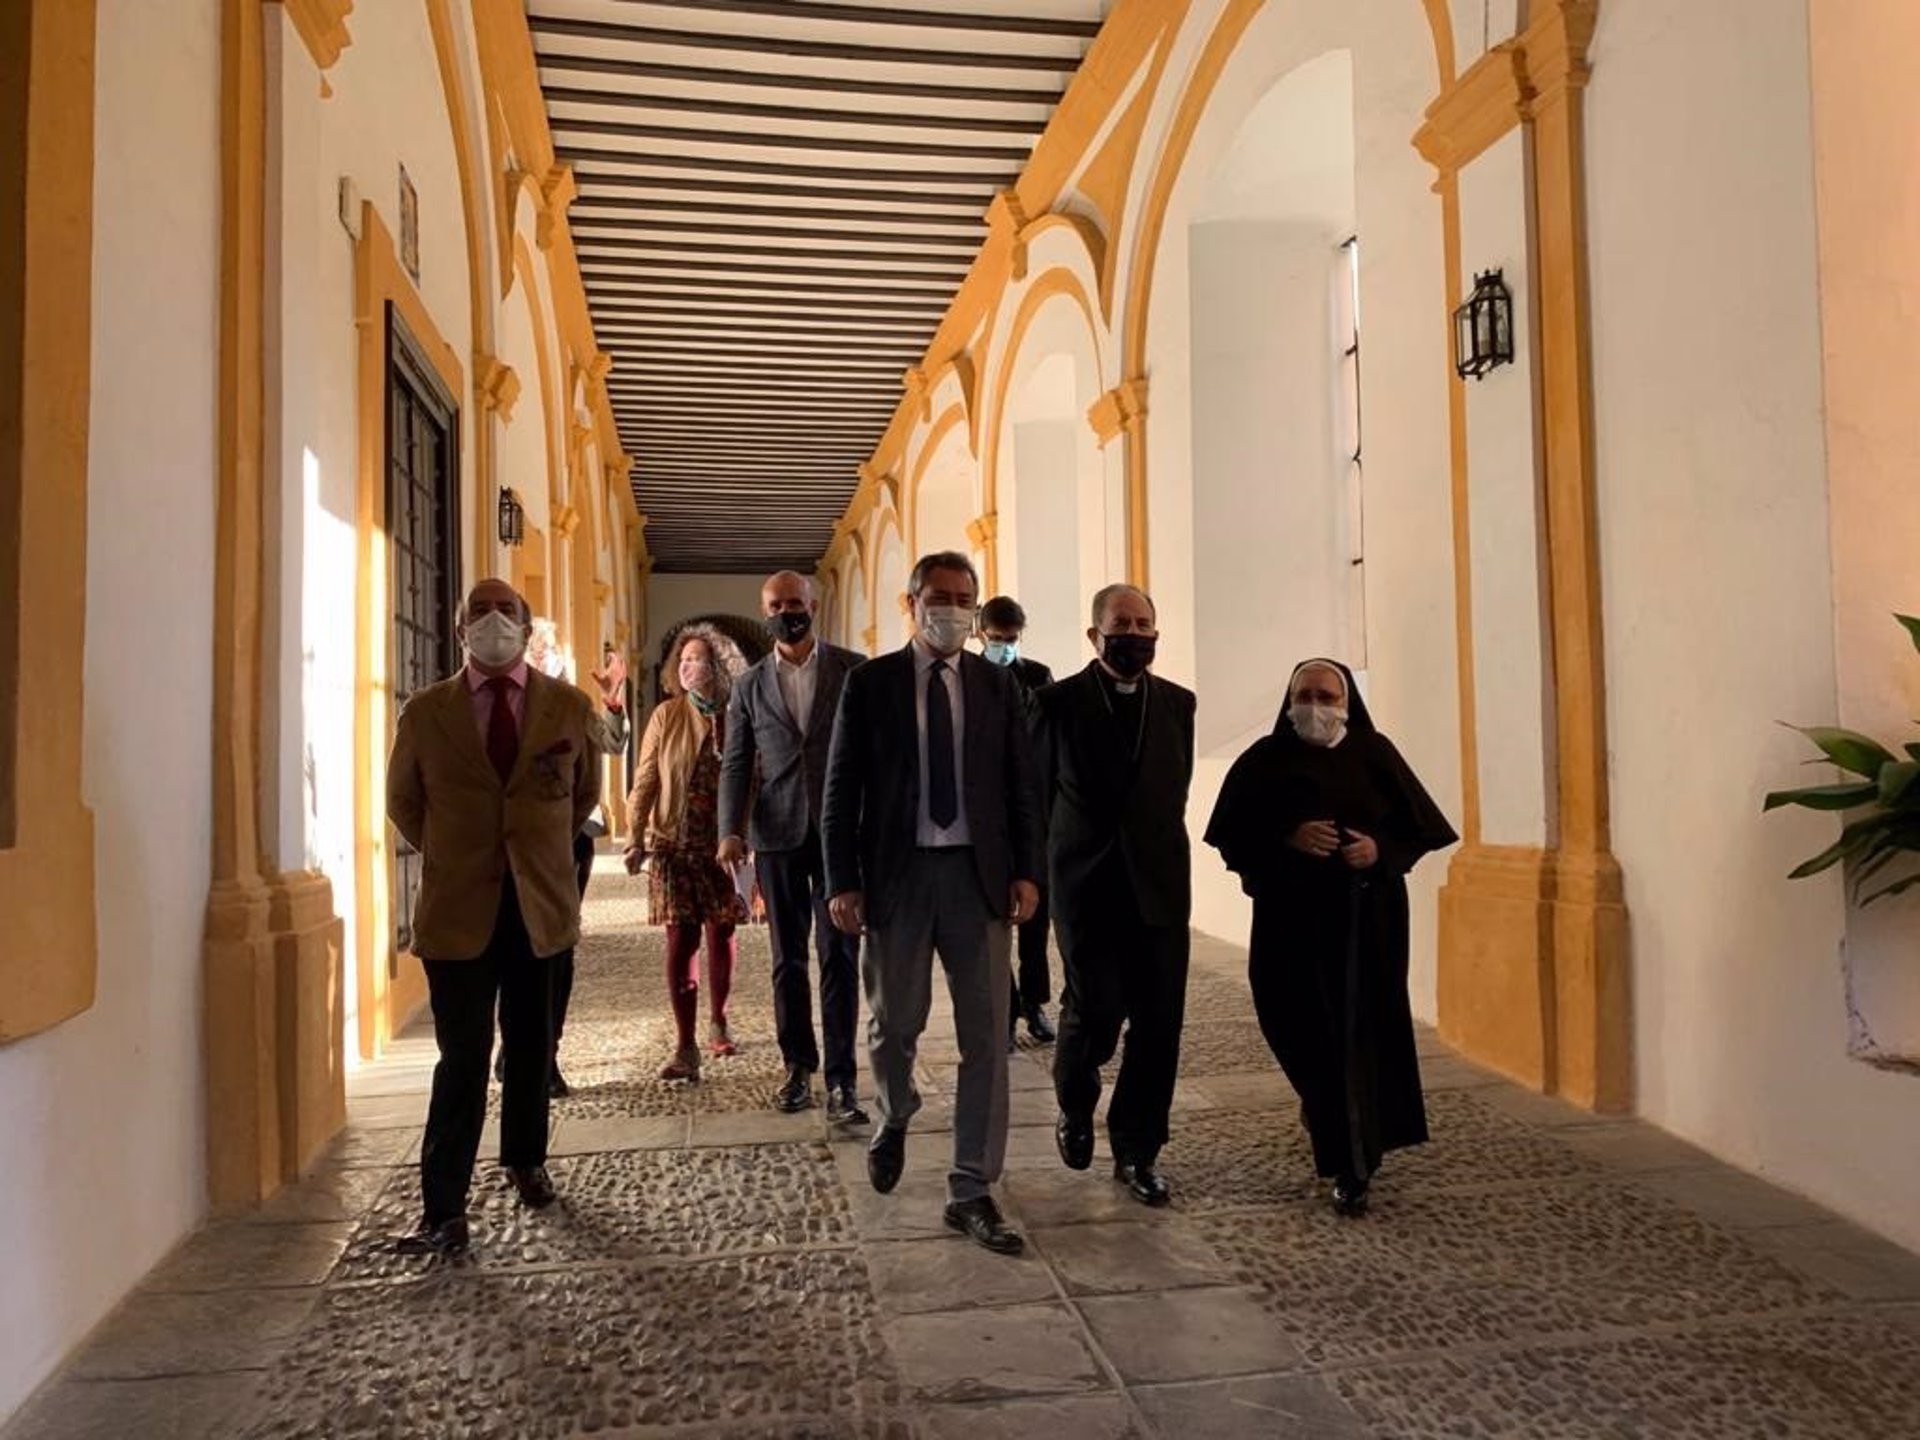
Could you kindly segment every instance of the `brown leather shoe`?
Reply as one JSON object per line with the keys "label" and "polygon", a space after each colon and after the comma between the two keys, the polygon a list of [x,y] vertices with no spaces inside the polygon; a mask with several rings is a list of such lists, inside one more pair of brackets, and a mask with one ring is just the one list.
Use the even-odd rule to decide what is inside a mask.
{"label": "brown leather shoe", "polygon": [[506,1167],[506,1172],[522,1203],[532,1209],[540,1209],[553,1204],[557,1196],[549,1174],[544,1164],[530,1167]]}

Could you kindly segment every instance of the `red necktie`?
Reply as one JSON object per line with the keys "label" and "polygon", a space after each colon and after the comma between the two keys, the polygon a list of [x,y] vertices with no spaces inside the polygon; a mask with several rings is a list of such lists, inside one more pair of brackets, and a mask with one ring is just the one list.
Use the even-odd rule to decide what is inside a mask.
{"label": "red necktie", "polygon": [[517,758],[519,738],[510,698],[514,685],[510,677],[501,676],[488,679],[487,684],[494,696],[486,734],[486,751],[503,784],[509,780]]}

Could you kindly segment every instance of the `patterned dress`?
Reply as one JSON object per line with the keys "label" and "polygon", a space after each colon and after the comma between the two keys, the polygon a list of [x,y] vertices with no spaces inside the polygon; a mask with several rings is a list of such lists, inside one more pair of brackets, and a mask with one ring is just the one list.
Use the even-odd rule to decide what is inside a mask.
{"label": "patterned dress", "polygon": [[649,873],[650,921],[656,925],[737,923],[745,919],[745,907],[732,877],[716,858],[718,843],[717,803],[724,737],[723,711],[712,716],[710,740],[699,748],[687,786],[687,798],[678,836],[670,846],[659,846],[650,854]]}

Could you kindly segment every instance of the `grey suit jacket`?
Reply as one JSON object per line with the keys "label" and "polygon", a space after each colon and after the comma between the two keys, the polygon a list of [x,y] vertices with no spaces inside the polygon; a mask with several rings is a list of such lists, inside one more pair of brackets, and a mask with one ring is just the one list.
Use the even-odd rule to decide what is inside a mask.
{"label": "grey suit jacket", "polygon": [[[811,828],[819,826],[833,720],[847,674],[865,657],[816,639],[816,680],[811,712],[804,736],[788,711],[777,677],[777,650],[770,652],[735,682],[728,710],[719,797],[719,835],[744,836],[755,851],[780,851],[801,848]],[[744,814],[756,766],[760,783],[750,817]]]}

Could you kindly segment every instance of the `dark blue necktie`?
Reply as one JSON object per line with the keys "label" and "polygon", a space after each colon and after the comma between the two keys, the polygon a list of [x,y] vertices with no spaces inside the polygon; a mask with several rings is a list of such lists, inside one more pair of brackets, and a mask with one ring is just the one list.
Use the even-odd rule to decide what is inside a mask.
{"label": "dark blue necktie", "polygon": [[958,816],[958,806],[954,756],[954,724],[950,697],[945,678],[948,667],[944,660],[935,660],[930,670],[927,685],[926,726],[929,817],[935,826],[944,829],[950,827]]}

